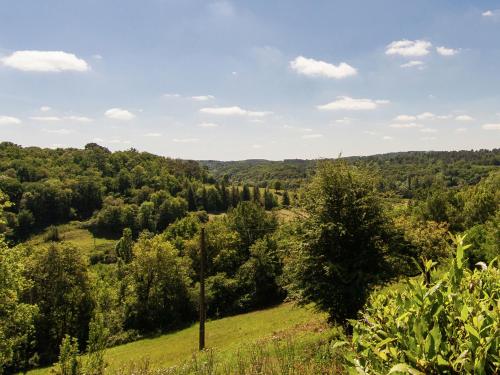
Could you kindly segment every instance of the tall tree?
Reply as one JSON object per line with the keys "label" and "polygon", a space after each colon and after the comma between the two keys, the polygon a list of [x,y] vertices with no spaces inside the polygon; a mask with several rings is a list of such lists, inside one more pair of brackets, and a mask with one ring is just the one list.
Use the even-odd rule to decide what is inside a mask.
{"label": "tall tree", "polygon": [[291,252],[287,266],[290,293],[294,293],[305,303],[314,302],[316,306],[328,313],[331,320],[341,322],[348,318],[354,318],[357,312],[363,305],[373,282],[379,277],[382,269],[387,236],[386,226],[381,204],[374,188],[374,181],[366,171],[361,171],[349,166],[343,161],[326,161],[319,164],[316,174],[311,183],[304,190],[304,208],[307,215],[301,219],[304,234],[299,243]]}

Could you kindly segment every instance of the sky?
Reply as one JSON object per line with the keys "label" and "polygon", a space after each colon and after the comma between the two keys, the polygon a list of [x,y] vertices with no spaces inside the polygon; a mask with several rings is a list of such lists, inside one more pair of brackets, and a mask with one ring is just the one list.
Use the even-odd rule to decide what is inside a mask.
{"label": "sky", "polygon": [[56,147],[81,147],[92,141],[113,150],[135,149],[175,158],[231,160],[249,159],[322,158],[414,150],[446,150],[500,148],[500,2],[476,0],[356,0],[345,1],[249,0],[0,0],[0,139],[25,146]]}

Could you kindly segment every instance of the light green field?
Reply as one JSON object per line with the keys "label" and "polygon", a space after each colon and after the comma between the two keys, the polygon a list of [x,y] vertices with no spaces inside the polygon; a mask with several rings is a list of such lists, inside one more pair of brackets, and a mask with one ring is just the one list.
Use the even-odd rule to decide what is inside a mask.
{"label": "light green field", "polygon": [[[117,241],[103,238],[94,238],[91,232],[86,229],[80,227],[80,222],[72,222],[70,223],[58,226],[59,233],[62,241],[73,245],[88,255],[99,252],[105,253],[106,251],[110,251],[114,249],[116,242]],[[44,238],[45,232],[31,238],[27,243],[36,244],[41,244],[45,242]]]}
{"label": "light green field", "polygon": [[[239,350],[247,347],[259,340],[289,334],[297,338],[315,334],[325,327],[325,316],[317,313],[309,308],[300,308],[290,304],[285,304],[267,309],[208,322],[206,326],[206,346],[229,358]],[[198,342],[198,325],[194,325],[186,329],[154,338],[141,340],[108,349],[105,356],[109,370],[116,370],[128,364],[146,359],[155,367],[166,367],[178,364],[191,358],[193,354],[197,352]],[[28,372],[32,374],[49,374],[50,369],[46,368]]]}

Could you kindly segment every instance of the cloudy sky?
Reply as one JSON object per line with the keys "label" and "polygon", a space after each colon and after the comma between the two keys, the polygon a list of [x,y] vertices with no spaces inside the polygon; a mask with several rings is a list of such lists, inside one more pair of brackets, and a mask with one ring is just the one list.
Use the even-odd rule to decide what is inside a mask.
{"label": "cloudy sky", "polygon": [[371,1],[225,0],[87,0],[83,1],[37,0],[0,0],[0,139],[26,145],[49,147],[81,147],[89,142],[96,142],[113,150],[134,148],[172,157],[229,160],[251,158],[271,159],[333,157],[339,155],[363,155],[394,151],[472,149],[500,147],[500,5],[499,1],[459,0]]}

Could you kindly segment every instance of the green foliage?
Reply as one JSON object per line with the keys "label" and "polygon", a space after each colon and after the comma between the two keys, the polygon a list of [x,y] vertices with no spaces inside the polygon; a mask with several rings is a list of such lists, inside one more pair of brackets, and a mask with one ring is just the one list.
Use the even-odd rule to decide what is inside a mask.
{"label": "green foliage", "polygon": [[36,335],[37,344],[35,348],[39,355],[42,363],[50,363],[56,359],[58,346],[66,334],[76,337],[79,342],[86,342],[92,306],[87,264],[80,252],[73,246],[63,243],[58,244],[53,243],[47,246],[30,249],[32,253],[29,258],[25,260],[25,274],[32,285],[29,291],[29,300],[38,306],[39,312],[35,321]]}
{"label": "green foliage", "polygon": [[[350,359],[360,373],[383,374],[397,372],[416,374],[461,373],[488,374],[496,373],[500,367],[500,312],[498,304],[500,297],[500,273],[497,259],[488,265],[482,264],[480,268],[472,271],[466,268],[468,245],[463,244],[463,237],[454,238],[456,245],[456,255],[446,273],[438,278],[434,275],[429,283],[426,278],[409,280],[403,290],[391,290],[375,294],[369,303],[360,320],[353,322],[354,328],[352,342],[356,353]],[[430,260],[425,266],[424,272],[429,274],[434,263]]]}
{"label": "green foliage", "polygon": [[47,242],[57,242],[61,241],[62,238],[61,237],[57,226],[51,225],[53,226],[48,227],[48,228],[45,234],[44,239]]}
{"label": "green foliage", "polygon": [[109,335],[109,330],[106,326],[103,313],[97,313],[91,321],[89,325],[89,336],[87,348],[87,360],[85,364],[85,375],[102,375],[105,373],[106,363],[104,359],[104,353]]}
{"label": "green foliage", "polygon": [[342,322],[347,318],[353,318],[364,303],[371,285],[384,276],[384,256],[388,234],[385,219],[379,199],[374,190],[374,182],[367,173],[350,167],[343,161],[321,163],[313,180],[307,187],[304,196],[304,207],[307,216],[301,219],[303,236],[299,240],[298,246],[292,248],[285,264],[289,290],[304,303],[314,302],[321,309],[327,312],[332,320]]}
{"label": "green foliage", "polygon": [[63,339],[59,348],[59,360],[55,369],[50,372],[55,375],[83,375],[82,366],[79,359],[78,340],[66,334]]}
{"label": "green foliage", "polygon": [[[4,237],[0,235],[0,375],[7,369],[27,368],[29,359],[27,352],[31,346],[31,342],[34,332],[34,328],[33,321],[36,316],[38,311],[37,306],[23,301],[23,294],[27,292],[31,286],[29,282],[24,276],[24,255],[21,248],[13,249],[8,249],[4,241]],[[2,220],[3,208],[8,204],[4,202],[0,204],[0,220]],[[1,198],[3,196],[0,191]]]}
{"label": "green foliage", "polygon": [[131,263],[133,256],[133,246],[134,244],[132,236],[132,232],[130,228],[125,228],[123,231],[123,235],[117,243],[115,249],[117,257],[121,258],[125,263]]}
{"label": "green foliage", "polygon": [[158,331],[163,331],[177,327],[193,317],[193,308],[190,301],[189,294],[190,279],[188,273],[188,264],[184,258],[180,258],[177,250],[160,236],[151,237],[141,236],[135,244],[133,249],[134,257],[130,265],[130,287],[132,292],[127,308],[127,323],[129,327],[151,332]]}

